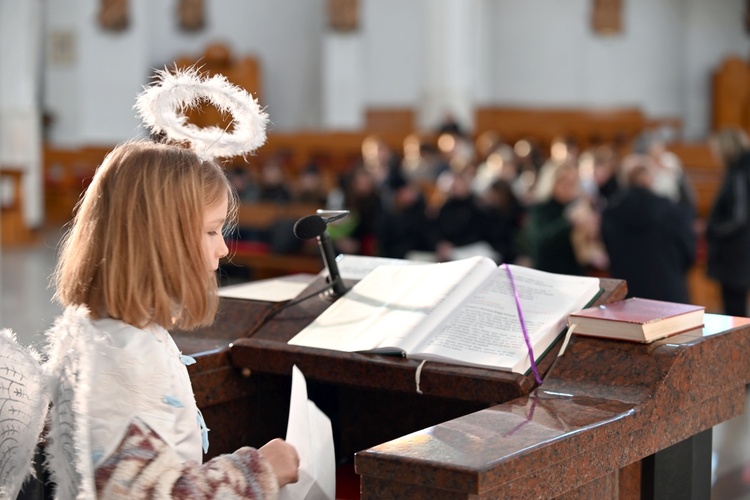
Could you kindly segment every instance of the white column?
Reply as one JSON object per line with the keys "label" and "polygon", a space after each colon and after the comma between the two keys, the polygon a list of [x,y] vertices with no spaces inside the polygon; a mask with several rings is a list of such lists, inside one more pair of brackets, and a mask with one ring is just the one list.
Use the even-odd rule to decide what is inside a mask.
{"label": "white column", "polygon": [[328,32],[324,38],[322,79],[323,77],[323,127],[327,129],[344,130],[359,130],[364,126],[365,94],[365,89],[363,61],[363,42],[362,35],[358,31],[351,33],[342,33]]}
{"label": "white column", "polygon": [[26,172],[23,179],[25,222],[31,227],[40,226],[43,219],[43,199],[41,157],[40,88],[41,75],[40,69],[41,0],[1,0],[0,5],[0,47],[4,48],[0,53],[0,164],[17,167]]}
{"label": "white column", "polygon": [[479,24],[486,21],[481,18],[482,0],[429,0],[425,5],[425,35],[423,50],[424,78],[418,119],[421,128],[430,129],[438,124],[446,113],[450,113],[468,130],[473,123],[473,113],[479,87],[478,77],[480,37],[484,32]]}

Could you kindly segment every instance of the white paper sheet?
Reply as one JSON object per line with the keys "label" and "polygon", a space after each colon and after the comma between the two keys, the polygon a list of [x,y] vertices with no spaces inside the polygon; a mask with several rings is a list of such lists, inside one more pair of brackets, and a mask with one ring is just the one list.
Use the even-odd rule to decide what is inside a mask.
{"label": "white paper sheet", "polygon": [[[337,261],[339,272],[343,279],[360,280],[378,266],[383,265],[407,265],[424,264],[424,262],[413,260],[366,256],[347,254],[343,254]],[[328,274],[324,269],[321,273]]]}
{"label": "white paper sheet", "polygon": [[316,275],[308,274],[300,274],[283,277],[260,280],[220,287],[218,293],[220,297],[233,298],[248,300],[256,300],[272,302],[280,302],[290,300],[296,297],[300,292],[306,288]]}
{"label": "white paper sheet", "polygon": [[279,500],[335,500],[335,457],[331,421],[307,396],[306,380],[295,364],[293,368],[289,419],[286,438],[287,442],[295,447],[300,458],[299,478],[298,482],[288,484],[280,489]]}

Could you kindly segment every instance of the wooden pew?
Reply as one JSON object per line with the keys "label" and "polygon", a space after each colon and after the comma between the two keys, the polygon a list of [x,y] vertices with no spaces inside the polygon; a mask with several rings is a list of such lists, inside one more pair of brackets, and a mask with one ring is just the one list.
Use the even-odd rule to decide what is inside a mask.
{"label": "wooden pew", "polygon": [[44,204],[45,222],[50,225],[63,225],[72,218],[74,208],[84,190],[92,178],[96,169],[102,162],[107,153],[113,148],[109,147],[87,147],[75,149],[68,149],[45,146],[43,153]]}
{"label": "wooden pew", "polygon": [[704,220],[708,217],[711,206],[720,186],[724,173],[721,166],[713,155],[707,142],[675,142],[668,145],[669,150],[680,158],[686,175],[696,197],[698,216]]}
{"label": "wooden pew", "polygon": [[581,149],[601,143],[611,143],[621,146],[629,144],[646,127],[655,125],[637,108],[590,109],[573,107],[545,108],[535,107],[488,106],[478,108],[475,112],[475,133],[480,134],[487,131],[498,132],[505,141],[512,143],[524,138],[533,138],[540,142],[541,146],[547,148],[556,137],[564,136],[574,139]]}
{"label": "wooden pew", "polygon": [[750,66],[744,57],[730,55],[724,59],[711,76],[711,97],[712,129],[716,131],[726,127],[738,127],[750,132]]}
{"label": "wooden pew", "polygon": [[9,195],[7,199],[3,198],[0,209],[1,219],[0,223],[1,235],[0,241],[4,247],[24,245],[38,242],[38,237],[25,222],[23,211],[24,201],[22,183],[25,172],[22,168],[16,168],[9,166],[0,166],[0,180],[4,189],[7,183],[8,190],[2,194]]}

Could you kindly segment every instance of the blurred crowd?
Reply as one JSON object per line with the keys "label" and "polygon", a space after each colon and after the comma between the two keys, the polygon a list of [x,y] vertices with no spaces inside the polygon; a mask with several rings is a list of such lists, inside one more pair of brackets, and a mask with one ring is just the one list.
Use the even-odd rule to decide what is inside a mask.
{"label": "blurred crowd", "polygon": [[[265,161],[257,178],[249,178],[241,168],[231,174],[243,201],[303,202],[317,204],[324,209],[349,209],[352,214],[328,227],[338,252],[442,262],[482,253],[499,263],[514,263],[556,273],[605,276],[627,279],[630,295],[685,303],[690,301],[687,274],[696,259],[698,238],[704,234],[704,222],[697,219],[695,198],[679,158],[668,150],[668,141],[659,130],[642,132],[631,144],[596,144],[583,148],[568,137],[558,137],[545,149],[527,138],[511,144],[492,132],[474,138],[449,122],[427,138],[415,134],[406,138],[401,151],[394,150],[375,135],[363,141],[360,161],[332,182],[326,182],[324,165],[309,164],[290,182],[278,160]],[[715,151],[725,167],[735,160],[725,155],[727,147],[714,140]]]}

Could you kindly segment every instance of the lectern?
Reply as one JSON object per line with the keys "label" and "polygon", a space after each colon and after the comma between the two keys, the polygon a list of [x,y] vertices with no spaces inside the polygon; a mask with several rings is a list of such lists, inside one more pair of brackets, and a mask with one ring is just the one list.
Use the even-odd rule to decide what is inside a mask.
{"label": "lectern", "polygon": [[[198,362],[189,367],[199,405],[211,430],[211,455],[232,451],[242,445],[257,446],[285,434],[292,366],[297,364],[308,380],[308,395],[332,420],[338,462],[354,464],[363,498],[553,498],[558,497],[625,498],[623,494],[646,498],[700,498],[710,487],[711,427],[744,411],[745,384],[750,380],[750,320],[708,314],[705,329],[644,345],[573,336],[563,356],[557,357],[558,344],[541,362],[538,369],[545,374],[541,387],[536,385],[532,376],[428,362],[421,373],[421,394],[416,392],[415,375],[418,362],[399,357],[329,351],[288,345],[287,341],[330,305],[330,301],[313,299],[288,308],[264,320],[279,304],[223,298],[214,326],[193,332],[172,332],[183,353],[194,355]],[[623,281],[604,279],[598,304],[623,299],[627,289]],[[671,476],[677,469],[679,481]]]}

